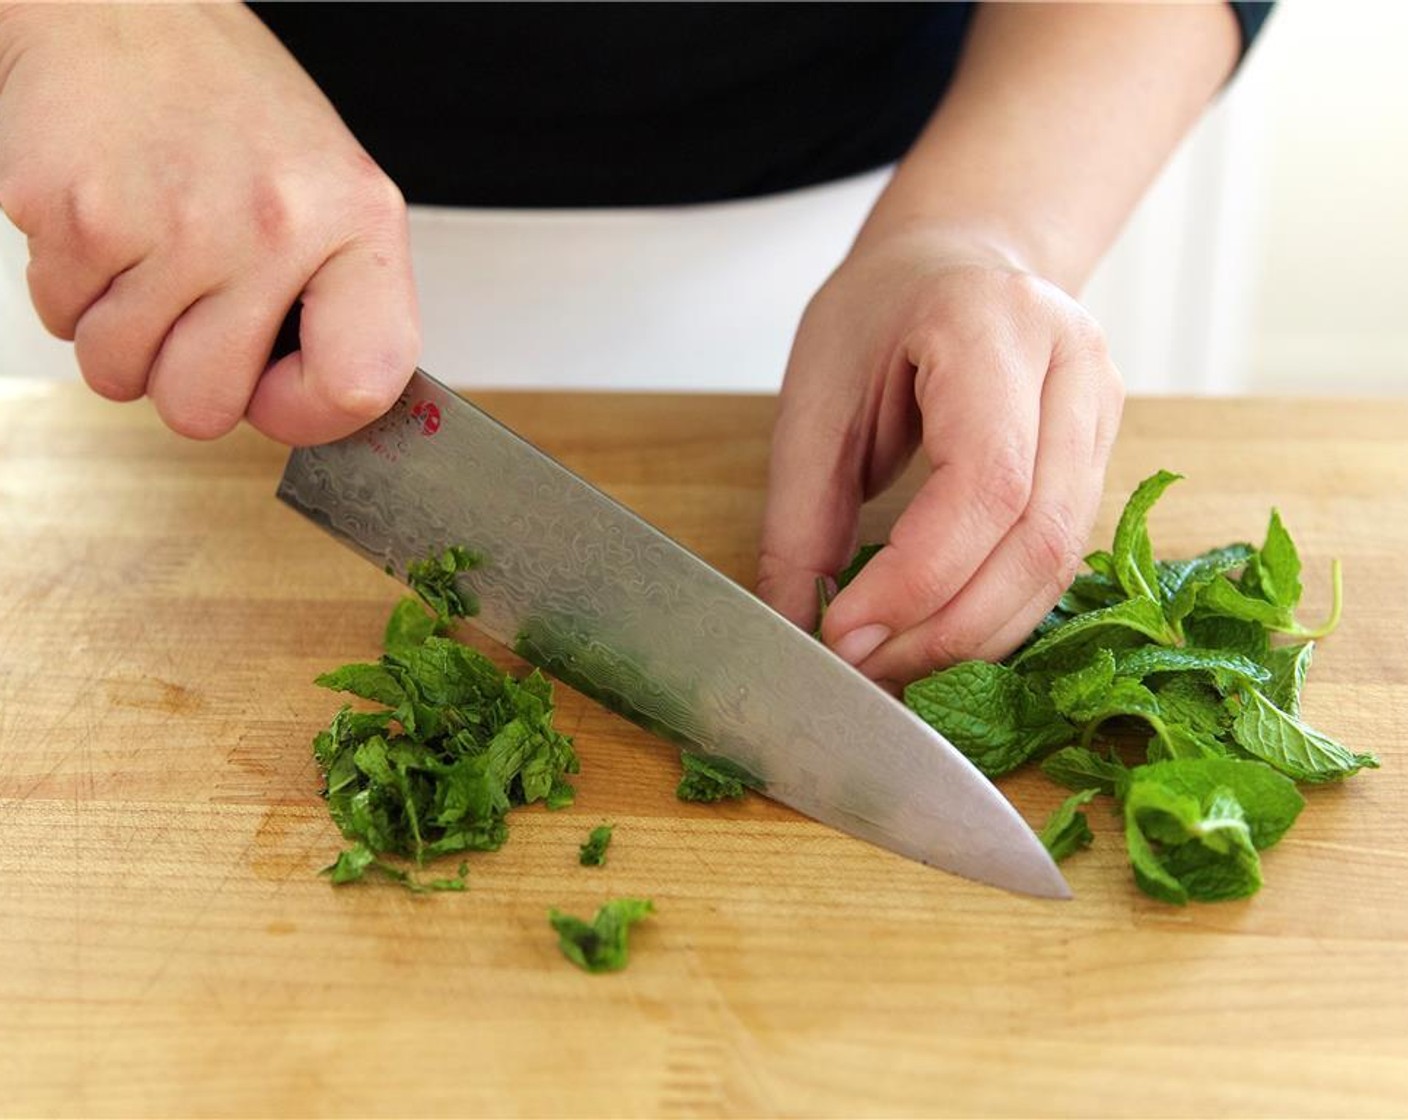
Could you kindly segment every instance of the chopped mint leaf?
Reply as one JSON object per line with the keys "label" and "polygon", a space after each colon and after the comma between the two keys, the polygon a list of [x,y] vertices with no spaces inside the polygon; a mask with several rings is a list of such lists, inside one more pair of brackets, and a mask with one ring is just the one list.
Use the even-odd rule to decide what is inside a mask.
{"label": "chopped mint leaf", "polygon": [[614,826],[605,824],[592,829],[587,840],[580,846],[579,855],[579,862],[584,866],[603,866],[606,859],[606,850],[612,838]]}
{"label": "chopped mint leaf", "polygon": [[426,639],[440,632],[441,628],[436,617],[427,613],[426,608],[417,597],[408,596],[402,598],[395,607],[385,629],[383,647],[386,652],[396,654],[422,644]]}
{"label": "chopped mint leaf", "polygon": [[628,959],[628,937],[630,927],[655,911],[650,899],[620,898],[609,901],[599,909],[591,923],[554,909],[549,912],[549,922],[559,937],[559,948],[566,957],[579,967],[589,972],[615,971],[624,968]]}
{"label": "chopped mint leaf", "polygon": [[544,801],[546,809],[555,811],[569,807],[575,802],[575,790],[573,786],[559,775],[554,780]]}
{"label": "chopped mint leaf", "polygon": [[1055,861],[1059,862],[1094,842],[1085,812],[1079,812],[1080,807],[1090,802],[1096,795],[1096,789],[1086,789],[1067,797],[1053,813],[1039,833],[1039,838]]}
{"label": "chopped mint leaf", "polygon": [[477,613],[478,605],[473,595],[461,588],[457,577],[462,573],[480,566],[484,559],[479,555],[459,546],[452,546],[440,554],[409,564],[407,574],[407,583],[435,614],[439,623],[446,626],[452,618],[469,617]]}
{"label": "chopped mint leaf", "polygon": [[704,756],[685,750],[680,756],[683,770],[676,792],[677,799],[685,801],[708,802],[741,798],[751,789],[761,788],[761,783],[740,766],[718,756]]}

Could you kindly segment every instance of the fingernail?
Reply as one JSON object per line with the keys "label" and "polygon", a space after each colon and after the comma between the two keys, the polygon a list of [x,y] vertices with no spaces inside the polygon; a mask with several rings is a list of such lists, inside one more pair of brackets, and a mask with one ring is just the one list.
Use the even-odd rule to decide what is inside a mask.
{"label": "fingernail", "polygon": [[876,623],[863,626],[851,631],[840,638],[833,647],[834,652],[843,659],[854,665],[858,665],[891,636],[891,629],[883,624]]}

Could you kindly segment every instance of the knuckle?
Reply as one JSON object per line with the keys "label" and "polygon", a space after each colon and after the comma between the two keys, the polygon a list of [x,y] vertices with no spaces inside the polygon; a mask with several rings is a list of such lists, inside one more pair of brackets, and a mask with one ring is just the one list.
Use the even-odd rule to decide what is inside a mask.
{"label": "knuckle", "polygon": [[1021,517],[1031,496],[1032,480],[1029,459],[1014,446],[1006,445],[993,452],[974,479],[974,493],[983,512],[992,520],[1010,526]]}
{"label": "knuckle", "polygon": [[960,635],[951,632],[948,627],[936,623],[925,630],[919,643],[921,656],[927,666],[935,669],[948,667],[971,657],[977,644],[967,641]]}
{"label": "knuckle", "polygon": [[1074,577],[1081,563],[1083,542],[1076,526],[1076,519],[1068,507],[1055,503],[1041,503],[1028,510],[1023,522],[1020,537],[1022,547],[1021,560],[1030,575],[1046,586],[1057,586],[1064,589]]}
{"label": "knuckle", "polygon": [[406,201],[399,187],[367,156],[361,155],[355,164],[353,180],[356,200],[363,213],[376,223],[399,224],[405,220],[407,211]]}

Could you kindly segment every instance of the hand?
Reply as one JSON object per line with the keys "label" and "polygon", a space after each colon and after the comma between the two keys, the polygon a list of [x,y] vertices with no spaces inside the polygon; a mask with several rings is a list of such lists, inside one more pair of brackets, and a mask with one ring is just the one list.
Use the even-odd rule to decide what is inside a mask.
{"label": "hand", "polygon": [[802,318],[787,370],[775,432],[759,570],[759,594],[803,628],[816,624],[816,579],[834,576],[854,553],[860,504],[890,484],[920,444],[933,471],[894,525],[887,544],[825,611],[823,640],[872,678],[895,686],[962,659],[1003,657],[1021,643],[1070,583],[1092,526],[1122,406],[1122,387],[1097,325],[1073,300],[987,244],[941,229],[909,229],[858,246],[816,295]]}
{"label": "hand", "polygon": [[[30,239],[29,287],[38,314],[51,333],[73,342],[83,376],[97,393],[118,401],[148,396],[171,429],[200,439],[224,435],[244,416],[272,438],[295,444],[322,442],[348,433],[389,408],[413,371],[420,347],[404,202],[312,82],[257,19],[241,5],[215,5],[24,5],[0,9],[0,207]],[[265,368],[283,316],[302,298],[301,350]]]}

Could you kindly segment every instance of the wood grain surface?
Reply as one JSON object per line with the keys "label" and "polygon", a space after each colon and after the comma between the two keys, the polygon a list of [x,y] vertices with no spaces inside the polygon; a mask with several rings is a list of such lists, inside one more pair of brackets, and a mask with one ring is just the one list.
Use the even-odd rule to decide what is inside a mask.
{"label": "wood grain surface", "polygon": [[[1111,472],[1096,541],[1107,542],[1125,493],[1158,466],[1187,474],[1153,515],[1155,546],[1165,556],[1259,535],[1276,504],[1307,558],[1307,617],[1326,608],[1330,556],[1344,557],[1344,625],[1319,647],[1306,698],[1306,717],[1384,764],[1343,786],[1311,790],[1298,827],[1265,857],[1266,889],[1249,902],[1169,908],[1133,887],[1113,820],[1095,813],[1096,846],[1066,864],[1075,902],[1038,902],[970,884],[866,846],[761,799],[711,808],[677,802],[675,752],[559,685],[559,725],[575,737],[583,765],[573,809],[516,811],[504,850],[472,858],[468,894],[418,897],[379,882],[336,890],[317,875],[341,843],[322,803],[308,742],[340,702],[310,683],[329,666],[374,656],[398,586],[273,500],[284,452],[247,430],[212,445],[183,441],[160,428],[147,405],[113,406],[73,388],[0,382],[0,1110],[7,1116],[489,1116],[938,1115],[1328,1116],[1408,1114],[1408,592],[1408,406],[1387,402],[1131,401]],[[481,394],[482,405],[744,583],[751,580],[773,401],[761,398]],[[561,958],[545,917],[550,905],[583,913],[620,894],[652,896],[659,914],[634,932],[632,965],[619,975],[587,976]],[[1038,773],[1001,783],[1026,818],[1038,822],[1061,797]],[[576,845],[602,820],[618,825],[606,868],[579,868]],[[867,536],[883,532],[900,495],[867,510]]]}

